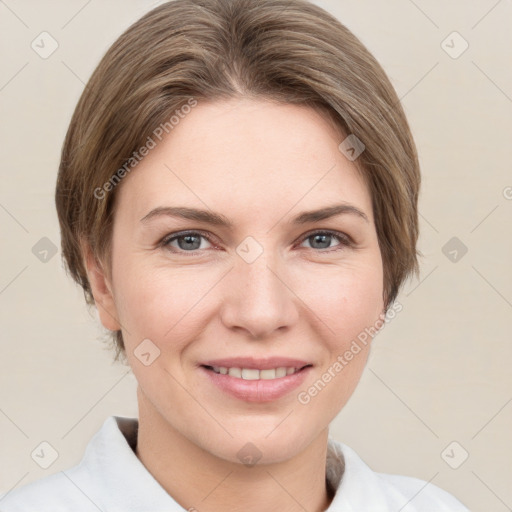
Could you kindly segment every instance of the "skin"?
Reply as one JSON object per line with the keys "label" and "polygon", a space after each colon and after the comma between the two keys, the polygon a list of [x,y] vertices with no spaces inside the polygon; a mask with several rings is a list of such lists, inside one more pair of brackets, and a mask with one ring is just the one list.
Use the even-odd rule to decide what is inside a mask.
{"label": "skin", "polygon": [[[111,330],[122,329],[128,360],[138,382],[139,426],[137,456],[159,483],[185,509],[192,507],[200,511],[325,510],[332,499],[325,486],[325,471],[328,425],[352,395],[367,361],[370,342],[305,406],[296,397],[318,380],[366,327],[374,326],[383,311],[383,270],[369,191],[353,164],[337,148],[345,136],[317,111],[307,107],[245,98],[211,103],[200,102],[120,184],[114,220],[111,274],[102,270],[89,253],[86,257],[88,273],[103,326]],[[273,402],[257,403],[234,398],[211,385],[197,365],[203,360],[235,356],[296,356],[314,365],[304,384],[287,395]],[[141,223],[141,219],[157,206],[179,206],[213,210],[231,219],[234,229],[164,216]],[[369,222],[354,214],[345,214],[304,225],[292,225],[288,221],[301,212],[342,202],[350,203],[364,212]],[[201,237],[199,248],[190,250],[182,238],[162,247],[159,243],[165,236],[185,230],[198,230],[211,236],[211,242]],[[247,236],[253,237],[264,251],[253,263],[247,263],[235,250]],[[133,353],[143,339],[150,339],[161,354],[147,367]],[[253,468],[242,464],[236,453],[249,441],[263,454]],[[353,238],[353,246],[346,246],[333,235],[322,244],[309,234],[321,230],[337,231]]]}

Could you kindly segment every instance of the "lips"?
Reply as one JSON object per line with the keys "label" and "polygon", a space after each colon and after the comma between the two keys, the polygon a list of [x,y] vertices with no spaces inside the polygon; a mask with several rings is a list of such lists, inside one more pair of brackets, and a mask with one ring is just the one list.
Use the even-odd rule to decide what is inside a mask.
{"label": "lips", "polygon": [[238,399],[251,402],[269,402],[285,396],[302,383],[311,369],[313,365],[304,360],[278,357],[278,358],[257,359],[253,358],[236,358],[209,360],[202,363],[200,367],[204,375],[222,391]]}

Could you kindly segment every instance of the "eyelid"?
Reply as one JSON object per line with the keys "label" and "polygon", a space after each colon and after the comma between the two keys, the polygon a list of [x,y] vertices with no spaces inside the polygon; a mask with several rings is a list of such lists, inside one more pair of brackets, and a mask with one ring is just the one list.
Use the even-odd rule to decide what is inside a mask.
{"label": "eyelid", "polygon": [[[300,244],[309,238],[317,234],[325,234],[339,239],[339,245],[332,248],[322,249],[309,248],[313,251],[320,254],[333,252],[339,250],[337,247],[351,247],[355,245],[354,240],[348,234],[330,229],[314,229],[302,235],[295,244]],[[170,242],[182,237],[189,235],[200,235],[213,245],[216,246],[213,240],[214,237],[209,233],[196,228],[195,230],[188,230],[170,233],[165,236],[156,246],[165,248],[168,247]],[[196,254],[201,252],[200,250],[186,251],[173,248],[175,250],[169,251],[175,254],[183,254],[190,253],[190,255]]]}

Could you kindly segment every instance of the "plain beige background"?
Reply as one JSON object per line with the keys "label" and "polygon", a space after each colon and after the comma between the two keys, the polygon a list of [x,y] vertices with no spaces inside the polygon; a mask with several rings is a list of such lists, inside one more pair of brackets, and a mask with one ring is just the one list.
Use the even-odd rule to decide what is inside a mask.
{"label": "plain beige background", "polygon": [[[512,69],[511,0],[451,1],[392,0],[385,2],[365,0],[317,0],[317,4],[332,12],[360,38],[385,68],[405,107],[419,151],[423,177],[420,205],[421,233],[419,248],[424,254],[421,279],[408,282],[397,299],[404,308],[375,339],[368,366],[353,397],[331,426],[331,435],[355,449],[375,471],[415,476],[431,482],[454,494],[473,511],[502,512],[512,509],[512,389],[510,321],[512,317]],[[0,494],[78,463],[89,440],[109,415],[136,416],[135,381],[127,367],[114,363],[101,338],[102,328],[85,307],[82,292],[64,273],[59,252],[40,261],[37,244],[61,244],[53,196],[61,146],[72,113],[84,85],[105,51],[124,29],[159,2],[137,0],[43,1],[1,0],[0,5],[1,72],[0,79],[1,142],[0,234],[2,238],[0,285],[1,344],[0,373]],[[30,456],[45,440],[54,447],[59,457],[45,470]],[[30,46],[46,30],[59,45],[53,54],[44,59]]]}

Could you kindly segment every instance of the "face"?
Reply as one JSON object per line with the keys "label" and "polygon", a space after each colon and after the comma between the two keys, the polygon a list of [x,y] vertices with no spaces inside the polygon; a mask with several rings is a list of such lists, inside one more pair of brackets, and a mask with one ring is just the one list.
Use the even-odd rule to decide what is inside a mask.
{"label": "face", "polygon": [[[222,459],[239,462],[238,450],[249,441],[259,448],[263,464],[290,459],[317,439],[351,396],[366,362],[370,345],[356,340],[365,329],[376,325],[383,310],[383,268],[373,217],[370,194],[354,165],[337,149],[344,137],[318,112],[308,107],[244,99],[199,104],[125,177],[119,188],[113,229],[112,272],[99,314],[106,328],[122,329],[128,360],[139,383],[139,400],[172,430],[206,451]],[[310,212],[343,205],[336,215],[304,215]]]}

